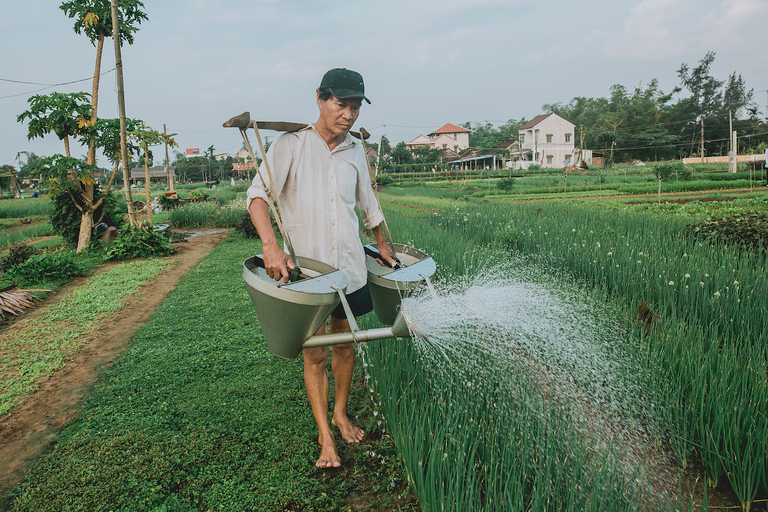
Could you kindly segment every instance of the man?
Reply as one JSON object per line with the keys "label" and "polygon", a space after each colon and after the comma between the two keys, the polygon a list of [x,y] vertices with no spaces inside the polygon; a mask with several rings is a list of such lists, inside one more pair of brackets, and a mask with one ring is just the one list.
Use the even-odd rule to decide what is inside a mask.
{"label": "man", "polygon": [[[384,220],[371,186],[363,143],[348,135],[359,115],[362,100],[370,102],[365,96],[363,79],[358,72],[337,68],[326,72],[316,93],[319,116],[316,122],[296,132],[280,134],[267,151],[283,215],[283,222],[297,255],[321,261],[341,270],[350,278],[347,297],[354,315],[358,316],[371,311],[372,307],[367,287],[367,273],[355,207],[359,207],[364,226],[372,230],[383,260],[393,265],[394,260],[381,227]],[[318,439],[321,449],[316,465],[320,468],[340,467],[341,463],[328,417],[328,401],[329,381],[325,370],[328,347],[304,349],[304,379],[312,411],[318,427]],[[267,274],[274,279],[288,282],[290,270],[294,267],[287,253],[279,246],[271,224],[266,195],[257,175],[248,191],[248,210],[263,243],[263,257]],[[360,442],[365,433],[349,420],[347,408],[354,364],[354,349],[351,343],[333,347],[332,364],[335,387],[335,403],[331,422],[339,429],[344,440],[350,443]],[[330,317],[330,333],[350,332],[350,325],[340,304]],[[326,333],[323,325],[316,334]]]}

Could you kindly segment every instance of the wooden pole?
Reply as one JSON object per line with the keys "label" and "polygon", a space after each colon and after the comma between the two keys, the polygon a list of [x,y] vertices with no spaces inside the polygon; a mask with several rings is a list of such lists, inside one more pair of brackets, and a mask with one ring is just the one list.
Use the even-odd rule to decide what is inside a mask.
{"label": "wooden pole", "polygon": [[121,157],[123,170],[124,190],[127,204],[129,224],[133,227],[138,227],[132,199],[132,195],[130,187],[130,179],[128,167],[127,139],[124,91],[123,71],[120,47],[118,13],[116,0],[111,0],[113,35],[115,50],[117,78],[120,129],[121,147]]}
{"label": "wooden pole", "polygon": [[701,149],[700,154],[701,152],[702,163],[704,163],[704,129],[703,116],[701,119],[701,140],[700,145]]}
{"label": "wooden pole", "polygon": [[174,185],[173,172],[171,169],[169,158],[168,150],[167,135],[166,125],[164,123],[164,135],[166,136],[165,141],[165,149],[166,165],[167,183],[168,191],[174,191]]}

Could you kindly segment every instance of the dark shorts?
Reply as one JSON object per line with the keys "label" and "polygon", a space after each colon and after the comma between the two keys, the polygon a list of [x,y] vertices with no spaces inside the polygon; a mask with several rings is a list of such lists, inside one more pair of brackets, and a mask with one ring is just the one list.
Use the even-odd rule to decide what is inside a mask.
{"label": "dark shorts", "polygon": [[[368,285],[366,284],[364,287],[350,294],[345,295],[353,315],[356,317],[360,316],[372,311],[373,307]],[[342,303],[340,302],[336,308],[332,311],[331,315],[338,319],[347,319]]]}

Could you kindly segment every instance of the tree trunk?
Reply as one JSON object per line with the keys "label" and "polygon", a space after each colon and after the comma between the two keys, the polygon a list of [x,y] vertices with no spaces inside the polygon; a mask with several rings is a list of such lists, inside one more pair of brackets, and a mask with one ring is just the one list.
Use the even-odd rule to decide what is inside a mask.
{"label": "tree trunk", "polygon": [[116,0],[111,0],[111,7],[116,68],[117,79],[118,101],[120,125],[121,145],[121,158],[123,171],[124,189],[127,204],[128,218],[130,225],[135,228],[138,227],[132,197],[130,186],[130,177],[128,167],[127,139],[126,128],[126,121],[124,91],[123,70],[118,27],[119,23],[118,18],[118,13]]}
{"label": "tree trunk", "polygon": [[148,157],[148,149],[145,145],[144,150],[144,165],[145,179],[146,215],[147,223],[150,228],[152,227],[152,218],[150,180],[150,174],[148,165],[147,161]]}
{"label": "tree trunk", "polygon": [[68,158],[71,157],[70,147],[69,140],[68,136],[65,136],[63,140],[65,147],[65,154]]}
{"label": "tree trunk", "polygon": [[85,249],[90,242],[93,225],[93,211],[89,206],[85,206],[82,211],[82,215],[77,248],[77,252],[80,252]]}
{"label": "tree trunk", "polygon": [[[94,184],[86,184],[83,189],[82,194],[82,198],[85,204],[83,210],[77,248],[77,252],[81,252],[90,242],[93,225],[93,214]],[[92,85],[92,97],[91,124],[95,124],[97,118],[98,94],[100,79],[100,72],[104,40],[104,36],[100,34],[97,46],[97,53],[94,73]],[[89,146],[87,154],[87,165],[95,165],[95,143],[92,142]]]}

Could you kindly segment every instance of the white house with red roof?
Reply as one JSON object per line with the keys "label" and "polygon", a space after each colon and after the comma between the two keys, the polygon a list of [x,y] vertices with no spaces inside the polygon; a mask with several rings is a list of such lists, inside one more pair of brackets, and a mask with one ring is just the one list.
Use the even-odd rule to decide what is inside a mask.
{"label": "white house with red roof", "polygon": [[428,147],[431,149],[447,149],[457,153],[469,147],[469,136],[470,130],[448,123],[427,135],[420,135],[411,141],[405,144],[407,149],[412,150],[418,147]]}

